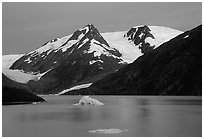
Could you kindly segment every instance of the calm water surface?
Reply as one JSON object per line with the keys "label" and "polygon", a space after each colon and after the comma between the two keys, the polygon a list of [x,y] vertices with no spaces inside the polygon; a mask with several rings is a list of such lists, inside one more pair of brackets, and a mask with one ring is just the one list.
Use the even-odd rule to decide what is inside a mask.
{"label": "calm water surface", "polygon": [[[81,96],[42,96],[47,101],[39,104],[15,105],[3,106],[2,111],[2,135],[5,136],[45,136],[49,137],[64,136],[147,136],[202,136],[202,97],[168,97],[164,96],[160,97],[146,96],[91,96],[91,97],[100,101],[106,105],[102,106],[87,106],[83,107],[71,106],[78,102]],[[109,134],[91,133],[90,130],[102,129],[106,129],[109,128],[116,128],[126,131],[116,134]]]}

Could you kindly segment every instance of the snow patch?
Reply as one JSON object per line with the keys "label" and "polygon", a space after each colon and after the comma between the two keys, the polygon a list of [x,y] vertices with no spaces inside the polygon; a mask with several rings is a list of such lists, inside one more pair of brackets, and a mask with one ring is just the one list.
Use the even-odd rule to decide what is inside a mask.
{"label": "snow patch", "polygon": [[77,62],[75,61],[71,64],[73,65]]}
{"label": "snow patch", "polygon": [[56,95],[61,95],[70,91],[74,90],[78,90],[83,88],[87,88],[93,83],[88,83],[86,84],[78,85],[68,89],[64,90],[61,92]]}
{"label": "snow patch", "polygon": [[51,71],[53,68],[50,69],[45,72],[40,74],[38,78],[38,80],[40,80],[42,76],[43,76],[47,73]]}
{"label": "snow patch", "polygon": [[82,43],[82,45],[81,43],[77,49],[81,48],[88,40],[89,42],[89,39],[87,37]]}
{"label": "snow patch", "polygon": [[43,52],[47,52],[47,55],[51,52],[53,51],[56,52],[61,49],[60,46],[66,42],[68,41],[68,40],[72,35],[73,34],[66,36],[65,36],[61,38],[57,38],[50,41],[41,47],[36,50],[32,51],[25,55],[33,54],[31,56],[42,54]]}
{"label": "snow patch", "polygon": [[69,48],[78,42],[78,40],[70,40],[67,44],[59,48],[63,51],[61,52],[66,52],[68,48]]}
{"label": "snow patch", "polygon": [[89,65],[91,65],[97,62],[99,62],[103,63],[103,61],[101,60],[91,60],[93,61],[89,61]]}
{"label": "snow patch", "polygon": [[84,35],[82,34],[80,34],[77,39],[77,40],[81,40],[82,39]]}
{"label": "snow patch", "polygon": [[186,35],[183,39],[190,37],[188,36],[190,35]]}
{"label": "snow patch", "polygon": [[93,53],[94,55],[94,57],[100,57],[101,54],[105,54],[106,53],[105,49],[98,45],[93,43],[93,41],[91,41],[91,45],[87,53]]}
{"label": "snow patch", "polygon": [[31,56],[33,57],[38,55],[38,53],[36,51],[32,53]]}
{"label": "snow patch", "polygon": [[109,48],[109,47],[103,44],[102,44],[99,42],[93,39],[92,41],[91,39],[90,48],[87,50],[82,51],[85,53],[93,53],[94,55],[94,57],[99,57],[99,59],[102,54],[108,56],[112,56],[113,57],[115,58],[116,56],[114,57],[114,55],[112,54],[108,51],[106,50],[113,50],[114,52],[114,49],[113,48]]}
{"label": "snow patch", "polygon": [[31,63],[32,61],[29,56],[25,61],[24,59],[24,62]]}
{"label": "snow patch", "polygon": [[74,47],[73,49],[67,54],[71,54],[74,50]]}
{"label": "snow patch", "polygon": [[144,34],[145,33],[141,33],[139,36],[140,40]]}

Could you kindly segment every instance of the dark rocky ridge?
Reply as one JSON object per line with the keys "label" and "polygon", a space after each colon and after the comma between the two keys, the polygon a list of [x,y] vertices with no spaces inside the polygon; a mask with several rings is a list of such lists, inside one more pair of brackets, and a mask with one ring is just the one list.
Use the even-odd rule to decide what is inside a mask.
{"label": "dark rocky ridge", "polygon": [[3,105],[20,104],[36,102],[40,102],[45,101],[44,99],[35,95],[24,85],[13,81],[8,78],[3,74],[2,75],[2,103]]}
{"label": "dark rocky ridge", "polygon": [[75,91],[72,91],[66,94],[81,94],[92,95],[90,94],[99,95],[198,95],[202,95],[202,27],[201,25],[197,27],[180,35],[165,43],[151,52],[145,54],[132,63],[122,68],[116,72],[108,75],[102,79],[95,82],[88,88]]}

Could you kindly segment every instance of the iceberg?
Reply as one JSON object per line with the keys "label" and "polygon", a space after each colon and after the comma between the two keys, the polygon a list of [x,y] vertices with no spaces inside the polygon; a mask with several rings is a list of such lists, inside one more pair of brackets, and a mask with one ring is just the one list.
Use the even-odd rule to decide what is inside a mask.
{"label": "iceberg", "polygon": [[97,100],[89,97],[90,96],[84,96],[78,101],[80,102],[76,104],[72,104],[75,105],[84,106],[89,105],[93,105],[97,106],[104,105],[104,104]]}
{"label": "iceberg", "polygon": [[125,131],[129,131],[127,129],[123,130],[115,128],[111,128],[113,129],[102,129],[92,130],[88,131],[91,133],[95,133],[108,134],[117,134]]}

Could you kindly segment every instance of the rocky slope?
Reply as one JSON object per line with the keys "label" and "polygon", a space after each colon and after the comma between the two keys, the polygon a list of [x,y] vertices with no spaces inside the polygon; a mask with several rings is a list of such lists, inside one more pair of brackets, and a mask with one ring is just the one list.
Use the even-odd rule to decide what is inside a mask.
{"label": "rocky slope", "polygon": [[132,63],[122,68],[115,73],[109,74],[104,78],[92,84],[89,88],[85,89],[77,90],[69,92],[68,94],[79,94],[112,95],[202,95],[202,27],[201,25],[197,27],[180,35],[165,43],[156,49],[140,57]]}

